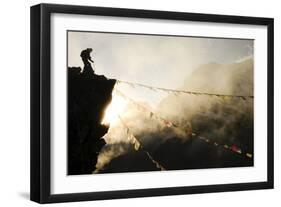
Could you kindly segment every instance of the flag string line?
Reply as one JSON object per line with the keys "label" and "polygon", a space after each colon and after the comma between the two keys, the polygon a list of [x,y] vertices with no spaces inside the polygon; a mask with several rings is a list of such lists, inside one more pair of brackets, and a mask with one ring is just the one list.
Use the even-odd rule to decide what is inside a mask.
{"label": "flag string line", "polygon": [[243,100],[250,99],[254,99],[254,96],[248,95],[238,95],[222,94],[210,93],[204,92],[200,92],[181,90],[173,89],[158,87],[148,85],[139,83],[132,82],[120,80],[117,79],[117,84],[122,83],[132,86],[132,87],[137,86],[147,88],[153,91],[158,90],[166,92],[176,93],[174,94],[180,93],[192,95],[204,95],[213,97],[226,98],[239,98]]}
{"label": "flag string line", "polygon": [[162,171],[165,171],[166,169],[164,166],[154,159],[150,153],[145,149],[141,143],[134,135],[129,128],[125,123],[119,114],[118,117],[123,126],[126,130],[127,137],[129,142],[132,144],[133,144],[134,148],[136,151],[141,150],[145,153],[150,160],[156,167],[158,169]]}
{"label": "flag string line", "polygon": [[[193,137],[198,137],[199,139],[200,140],[212,145],[216,147],[224,147],[222,148],[226,150],[230,150],[230,151],[241,155],[245,155],[248,158],[252,159],[253,156],[252,153],[246,152],[242,152],[242,150],[238,147],[236,145],[232,145],[230,146],[227,144],[222,144],[216,141],[212,141],[209,139],[205,137],[200,135],[192,130],[192,126],[189,134]],[[140,109],[150,113],[150,117],[153,117],[159,120],[164,123],[164,125],[170,128],[173,127],[177,128],[181,128],[179,125],[172,122],[163,118],[150,110],[146,107],[143,106],[132,99],[128,97],[118,89],[115,89],[117,95],[121,96],[124,99],[134,104],[139,109]],[[192,123],[188,122],[190,125],[191,127],[191,124]]]}

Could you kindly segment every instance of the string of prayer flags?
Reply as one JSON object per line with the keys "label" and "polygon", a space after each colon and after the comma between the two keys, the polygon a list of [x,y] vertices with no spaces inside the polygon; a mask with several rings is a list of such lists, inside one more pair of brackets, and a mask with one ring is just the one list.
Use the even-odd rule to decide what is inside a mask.
{"label": "string of prayer flags", "polygon": [[130,130],[123,120],[121,118],[119,114],[119,118],[123,126],[126,130],[127,138],[131,144],[133,144],[135,150],[137,151],[141,149],[148,157],[151,161],[151,162],[155,164],[156,168],[157,168],[162,171],[166,170],[159,162],[155,160],[147,150],[145,150],[145,148],[141,146],[141,144],[137,138],[130,132]]}
{"label": "string of prayer flags", "polygon": [[[120,91],[116,89],[119,95],[121,95],[124,99],[129,101],[135,105],[136,105],[138,109],[146,111],[150,112],[149,113],[149,117],[151,118],[153,117],[159,120],[166,126],[170,128],[171,127],[179,128],[179,126],[172,122],[163,118],[152,112],[150,110],[143,106],[139,104],[130,98],[126,96]],[[212,142],[213,146],[218,147],[218,146],[222,146],[224,149],[229,150],[238,154],[243,154],[242,151],[239,147],[233,144],[232,146],[226,145],[228,144],[220,145],[220,144],[216,142]],[[197,133],[193,132],[192,128],[190,127],[189,131],[187,131],[187,134],[192,136],[193,137],[197,137],[207,143],[211,143],[210,139],[207,138],[202,136],[198,136]],[[133,141],[130,141],[135,145],[135,149],[139,149],[139,144],[134,144],[137,142]],[[249,158],[252,158],[252,154],[248,153],[245,153],[244,155]],[[127,132],[128,134],[128,130],[127,128]],[[134,140],[138,140],[136,139],[134,138]],[[191,125],[190,122],[189,124]]]}
{"label": "string of prayer flags", "polygon": [[153,158],[150,154],[150,153],[146,151],[146,153],[148,156],[156,166],[156,167],[162,171],[163,171],[167,170],[160,164],[158,164],[160,163],[153,159]]}
{"label": "string of prayer flags", "polygon": [[134,104],[137,108],[137,109],[147,112],[149,112],[149,117],[151,118],[153,117],[161,121],[168,127],[177,127],[177,125],[172,122],[165,119],[157,115],[145,107],[141,105],[132,99],[128,97],[123,93],[120,90],[116,89],[116,93],[122,97],[126,100]]}
{"label": "string of prayer flags", "polygon": [[[238,146],[234,144],[230,146],[226,144],[221,145],[217,142],[213,142],[213,144],[216,148],[217,147],[222,146],[225,150],[229,150],[238,154],[242,154],[240,155],[244,154],[242,153],[242,149],[238,147]],[[201,136],[197,136],[197,134],[193,132],[192,135],[192,136],[196,136],[201,140],[202,140],[207,143],[212,143],[208,138]],[[252,154],[250,153],[245,153],[244,155],[248,158],[252,159]]]}
{"label": "string of prayer flags", "polygon": [[117,80],[117,83],[124,83],[129,85],[133,87],[136,86],[147,88],[153,91],[158,91],[156,90],[163,91],[168,93],[172,93],[175,95],[181,94],[181,93],[185,94],[194,95],[203,95],[212,97],[216,97],[224,99],[227,98],[237,98],[245,101],[248,99],[252,99],[255,97],[251,95],[238,95],[222,94],[208,93],[204,92],[200,92],[181,90],[171,89],[159,87],[156,87],[148,85],[137,83],[129,82],[127,81]]}

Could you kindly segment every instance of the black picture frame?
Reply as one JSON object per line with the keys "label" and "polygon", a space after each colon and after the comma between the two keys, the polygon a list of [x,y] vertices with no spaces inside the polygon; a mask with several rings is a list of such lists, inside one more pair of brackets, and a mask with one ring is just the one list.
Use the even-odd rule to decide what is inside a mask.
{"label": "black picture frame", "polygon": [[[30,199],[35,202],[42,203],[81,201],[141,197],[202,193],[264,189],[269,189],[273,188],[274,169],[273,132],[274,113],[273,102],[274,91],[273,86],[273,65],[274,24],[274,20],[269,18],[221,15],[188,13],[161,11],[143,10],[81,6],[46,4],[40,4],[31,7],[31,40],[31,110],[31,150],[30,155],[31,159],[30,190]],[[51,120],[50,107],[51,94],[50,85],[51,76],[50,71],[50,34],[51,30],[50,23],[50,15],[53,13],[60,13],[123,17],[158,19],[188,21],[201,22],[242,24],[253,25],[262,25],[267,26],[267,42],[268,46],[267,51],[267,57],[268,61],[267,68],[268,81],[267,86],[268,97],[267,98],[268,109],[267,129],[267,181],[263,182],[255,182],[232,184],[206,185],[200,186],[172,187],[162,188],[129,190],[98,192],[93,192],[66,194],[51,194],[50,172],[51,168],[50,153],[51,144],[50,139]]]}

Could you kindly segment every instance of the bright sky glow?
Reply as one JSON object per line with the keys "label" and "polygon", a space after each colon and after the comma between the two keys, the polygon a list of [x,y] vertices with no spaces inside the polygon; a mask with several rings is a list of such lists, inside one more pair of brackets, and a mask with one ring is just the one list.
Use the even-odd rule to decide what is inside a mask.
{"label": "bright sky glow", "polygon": [[[95,62],[93,66],[96,74],[104,75],[109,78],[141,83],[148,85],[175,89],[181,87],[186,78],[197,68],[205,64],[212,62],[227,64],[237,62],[253,55],[253,40],[224,39],[189,37],[157,36],[120,34],[112,33],[78,32],[68,32],[68,66],[76,66],[84,67],[80,57],[80,52],[86,48],[93,48],[92,57]],[[124,93],[135,100],[143,103],[147,103],[151,108],[156,109],[158,104],[168,94],[164,93],[156,94],[148,89],[140,88],[134,88],[121,84],[116,86]],[[118,114],[122,114],[126,109],[127,101],[114,93],[111,104],[107,108],[103,123],[110,123],[112,126],[118,122]]]}

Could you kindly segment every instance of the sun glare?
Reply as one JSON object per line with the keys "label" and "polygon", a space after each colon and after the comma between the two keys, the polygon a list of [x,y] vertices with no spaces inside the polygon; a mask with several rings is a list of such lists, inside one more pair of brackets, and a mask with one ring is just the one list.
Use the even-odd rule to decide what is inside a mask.
{"label": "sun glare", "polygon": [[115,93],[114,92],[112,96],[112,100],[111,102],[108,106],[106,110],[105,115],[102,122],[104,124],[108,124],[113,125],[117,123],[118,123],[119,119],[118,115],[122,115],[127,105],[127,102],[121,97]]}

